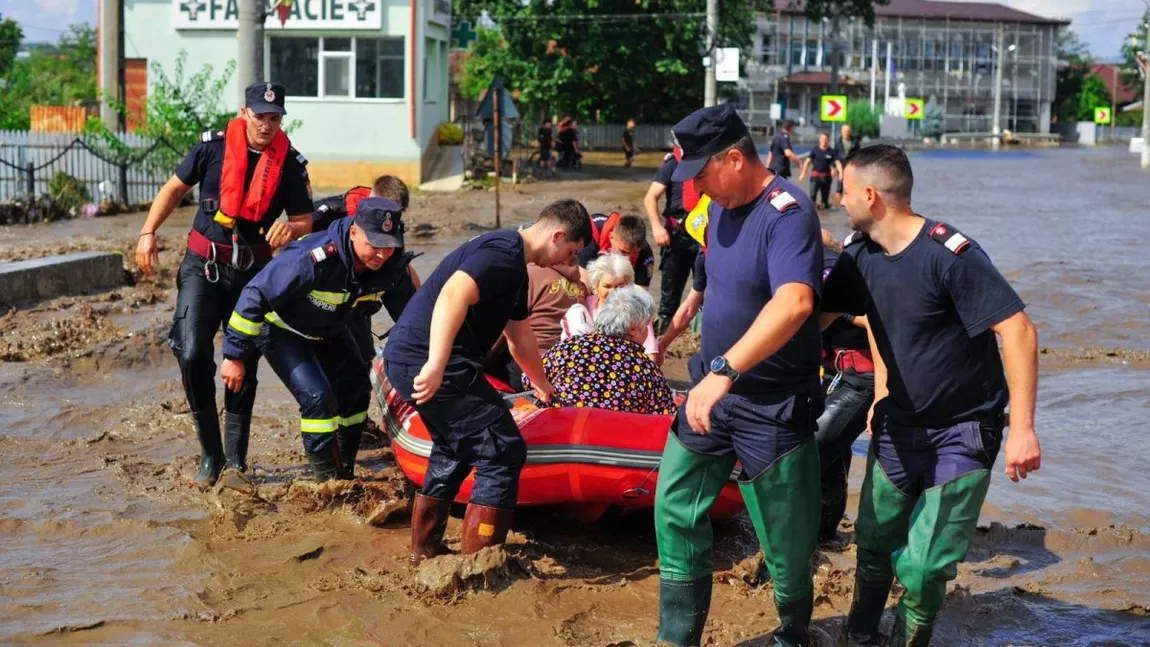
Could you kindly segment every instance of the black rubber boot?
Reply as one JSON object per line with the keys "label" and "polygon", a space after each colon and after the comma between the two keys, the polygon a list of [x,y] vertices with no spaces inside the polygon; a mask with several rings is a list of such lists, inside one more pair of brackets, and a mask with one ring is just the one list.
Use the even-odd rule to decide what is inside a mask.
{"label": "black rubber boot", "polygon": [[712,576],[709,574],[692,581],[678,581],[662,579],[660,583],[660,619],[656,641],[659,646],[694,647],[700,645],[703,632],[709,611],[712,589]]}
{"label": "black rubber boot", "polygon": [[337,445],[334,442],[329,444],[328,448],[319,452],[307,452],[307,457],[314,476],[321,483],[337,478],[339,469],[339,458]]}
{"label": "black rubber boot", "polygon": [[248,467],[246,461],[249,441],[251,420],[250,415],[244,415],[227,412],[225,416],[224,439],[224,451],[226,459],[226,467],[245,473]]}
{"label": "black rubber boot", "polygon": [[901,610],[896,615],[896,619],[890,635],[885,644],[889,647],[927,647],[931,641],[933,626],[920,626],[906,621]]}
{"label": "black rubber boot", "polygon": [[201,450],[199,469],[195,478],[196,486],[204,490],[211,488],[216,482],[224,465],[224,455],[220,437],[219,422],[214,408],[208,412],[193,412],[193,417]]}
{"label": "black rubber boot", "polygon": [[340,462],[340,469],[337,477],[344,480],[353,480],[356,460],[364,428],[364,424],[358,424],[353,426],[340,429],[337,433],[337,440],[339,448]]}
{"label": "black rubber boot", "polygon": [[778,614],[780,619],[780,626],[773,635],[771,645],[777,647],[804,647],[810,645],[809,625],[813,611],[813,596],[777,605]]}
{"label": "black rubber boot", "polygon": [[873,580],[866,580],[860,571],[856,569],[851,605],[847,620],[847,633],[850,644],[864,646],[877,646],[881,644],[881,637],[879,627],[893,579]]}

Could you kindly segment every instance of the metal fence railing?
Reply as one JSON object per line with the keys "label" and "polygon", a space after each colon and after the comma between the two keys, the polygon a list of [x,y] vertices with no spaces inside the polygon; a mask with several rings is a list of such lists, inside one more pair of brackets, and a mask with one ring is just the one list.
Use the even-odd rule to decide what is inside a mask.
{"label": "metal fence railing", "polygon": [[46,192],[53,176],[62,171],[82,183],[95,203],[107,200],[130,204],[149,202],[167,179],[167,175],[157,171],[145,161],[159,147],[173,148],[166,140],[150,140],[132,133],[118,134],[119,140],[131,150],[131,154],[123,159],[115,159],[113,155],[74,133],[49,133],[22,131],[0,131],[0,201],[9,201],[19,198],[33,198]]}

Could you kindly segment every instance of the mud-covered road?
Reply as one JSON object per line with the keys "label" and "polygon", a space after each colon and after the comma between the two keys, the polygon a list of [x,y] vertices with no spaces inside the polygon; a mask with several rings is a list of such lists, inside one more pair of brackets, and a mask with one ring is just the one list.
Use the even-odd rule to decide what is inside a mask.
{"label": "mud-covered road", "polygon": [[[190,215],[184,211],[161,229],[161,271],[150,279],[136,273],[130,256],[143,214],[0,230],[0,262],[87,249],[122,251],[136,284],[109,292],[49,300],[0,313],[0,588],[0,643],[85,644],[645,645],[653,643],[658,605],[657,563],[650,517],[636,516],[582,526],[546,509],[520,512],[507,550],[433,560],[414,573],[406,568],[405,482],[384,446],[371,442],[361,456],[358,481],[316,486],[307,476],[300,445],[295,403],[264,364],[250,453],[257,491],[200,493],[190,485],[198,449],[174,361],[164,342],[174,297],[174,275]],[[1032,152],[927,152],[914,155],[916,209],[979,240],[1022,295],[1039,328],[1042,351],[1038,427],[1044,450],[1043,470],[1016,486],[996,472],[974,548],[949,594],[935,643],[950,645],[1150,645],[1150,445],[1144,440],[1150,417],[1150,265],[1143,241],[1150,205],[1150,186],[1132,158],[1114,150],[1057,149]],[[763,645],[775,623],[769,583],[761,583],[750,524],[740,520],[718,527],[720,553],[707,640],[716,645]],[[656,158],[647,155],[643,167],[623,171],[616,160],[564,179],[503,188],[504,225],[523,223],[553,198],[576,197],[594,211],[638,211]],[[414,196],[409,220],[423,275],[456,243],[495,224],[491,191]],[[820,645],[836,644],[849,602],[853,549],[849,521],[842,528],[843,542],[818,554],[815,634]],[[841,210],[824,213],[824,226],[845,234],[845,214]],[[668,365],[669,376],[683,378],[682,359]],[[862,460],[855,460],[853,485],[856,492]]]}

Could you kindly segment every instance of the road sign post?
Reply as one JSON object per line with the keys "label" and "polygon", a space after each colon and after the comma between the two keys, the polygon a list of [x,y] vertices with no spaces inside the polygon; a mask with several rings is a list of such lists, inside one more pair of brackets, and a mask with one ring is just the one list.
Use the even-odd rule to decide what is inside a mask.
{"label": "road sign post", "polygon": [[822,95],[820,105],[820,120],[824,122],[847,122],[847,112],[848,100],[846,95]]}
{"label": "road sign post", "polygon": [[905,104],[905,118],[909,120],[923,120],[924,116],[924,100],[920,98],[907,98]]}

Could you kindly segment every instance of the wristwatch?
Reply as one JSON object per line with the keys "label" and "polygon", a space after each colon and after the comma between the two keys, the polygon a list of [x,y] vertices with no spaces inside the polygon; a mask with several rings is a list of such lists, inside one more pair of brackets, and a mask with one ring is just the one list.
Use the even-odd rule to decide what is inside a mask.
{"label": "wristwatch", "polygon": [[723,356],[717,356],[710,362],[710,372],[730,378],[734,383],[741,375],[733,369],[727,359]]}

